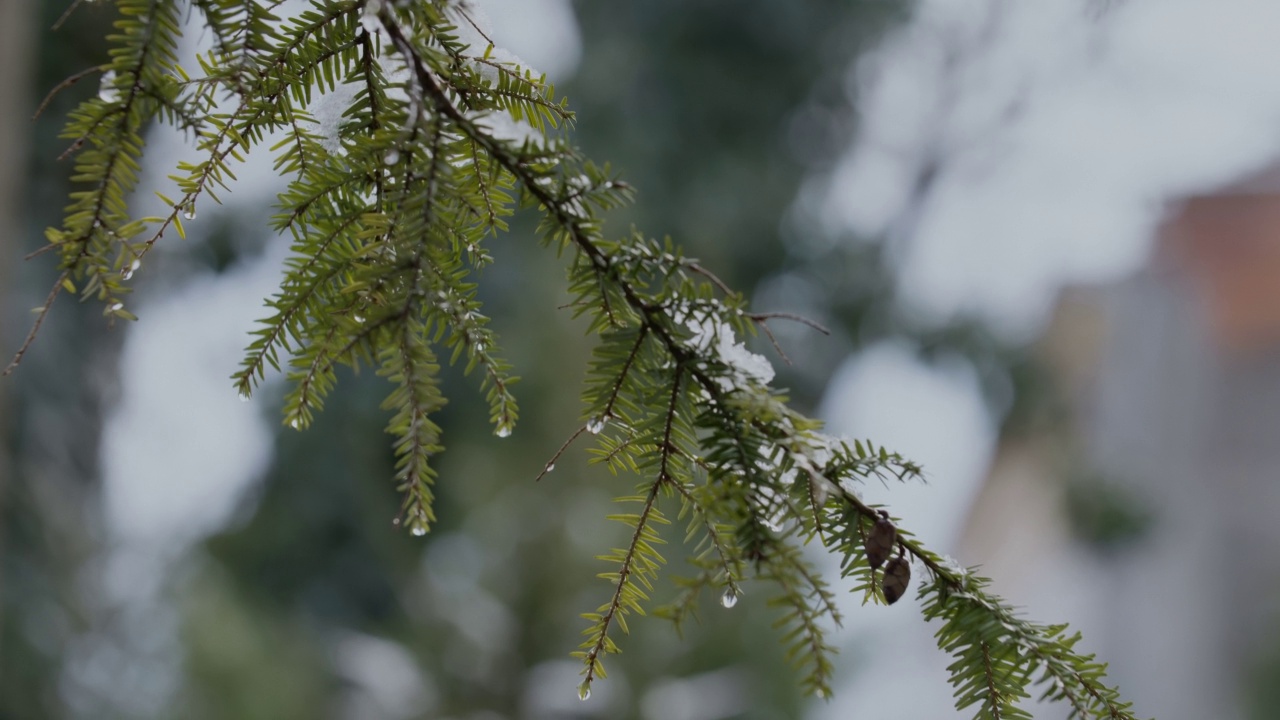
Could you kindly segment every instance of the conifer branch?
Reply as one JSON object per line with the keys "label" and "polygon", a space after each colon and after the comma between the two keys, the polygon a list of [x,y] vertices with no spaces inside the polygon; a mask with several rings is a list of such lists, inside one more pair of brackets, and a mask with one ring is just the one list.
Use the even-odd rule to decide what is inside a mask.
{"label": "conifer branch", "polygon": [[652,583],[663,560],[651,546],[661,540],[651,528],[651,521],[665,523],[656,507],[659,490],[674,482],[670,472],[670,463],[675,451],[673,436],[683,375],[682,369],[677,365],[671,385],[670,397],[662,427],[662,439],[658,446],[659,460],[657,474],[649,481],[641,512],[637,515],[617,515],[610,518],[634,524],[632,538],[625,551],[617,551],[601,559],[620,562],[618,571],[600,575],[615,582],[615,589],[611,600],[593,613],[583,614],[593,625],[583,633],[589,636],[575,655],[582,657],[586,666],[580,692],[588,695],[595,677],[605,677],[602,654],[618,651],[608,634],[614,621],[627,633],[625,617],[629,612],[644,613],[641,601],[648,599],[647,595],[636,587],[636,582],[643,584],[646,590],[653,591]]}
{"label": "conifer branch", "polygon": [[[1132,720],[1127,704],[1104,681],[1104,666],[1073,650],[1080,635],[1026,621],[984,588],[986,581],[926,549],[885,510],[862,502],[859,484],[873,478],[903,481],[921,477],[920,466],[871,443],[823,436],[820,423],[792,410],[772,385],[773,367],[736,340],[760,329],[786,361],[768,322],[784,318],[828,334],[822,325],[790,313],[749,311],[742,295],[670,241],[602,237],[603,213],[630,200],[632,187],[587,161],[554,132],[575,118],[545,78],[499,58],[489,36],[459,4],[447,1],[313,0],[309,9],[288,20],[274,16],[279,2],[191,0],[213,37],[213,50],[200,56],[198,78],[176,65],[178,13],[176,0],[117,0],[123,14],[111,62],[71,76],[48,97],[101,69],[104,93],[75,110],[65,132],[83,190],[73,194],[63,226],[46,234],[61,259],[58,278],[6,374],[18,366],[60,291],[99,297],[109,317],[131,319],[119,298],[142,259],[172,226],[180,236],[198,201],[218,199],[235,181],[234,165],[252,151],[272,153],[277,174],[291,176],[272,225],[292,239],[292,257],[233,381],[244,396],[283,361],[289,368],[284,421],[305,428],[338,380],[337,365],[373,365],[393,386],[386,400],[402,505],[398,520],[420,535],[435,522],[432,459],[440,450],[439,349],[475,371],[497,436],[510,434],[518,418],[511,374],[477,298],[475,272],[492,260],[484,243],[503,231],[517,203],[536,209],[542,243],[569,255],[569,304],[598,337],[583,393],[585,420],[545,465],[541,478],[580,436],[594,437],[593,461],[638,476],[638,512],[610,516],[632,528],[629,543],[604,555],[613,592],[593,614],[577,655],[584,661],[583,694],[605,673],[602,656],[619,651],[611,632],[644,611],[662,564],[660,494],[677,499],[697,574],[675,581],[683,592],[658,612],[677,622],[695,612],[701,589],[724,585],[726,606],[735,603],[748,572],[772,584],[787,656],[806,671],[801,683],[814,694],[829,695],[833,669],[825,625],[841,622],[832,591],[800,550],[815,536],[841,558],[841,572],[868,604],[893,603],[906,586],[911,562],[928,573],[919,591],[927,618],[941,621],[937,644],[950,654],[958,707],[979,706],[979,717],[1018,719],[1029,685],[1045,686],[1044,699],[1068,703],[1075,717]],[[141,129],[154,120],[192,132],[199,161],[178,165],[178,194],[162,217],[134,219],[126,211],[142,151]],[[353,91],[336,130],[320,129],[312,96],[349,84]],[[480,54],[458,41],[455,22],[469,23],[489,44]],[[867,543],[889,522],[892,540],[872,559]]]}
{"label": "conifer branch", "polygon": [[991,663],[989,644],[983,641],[980,645],[983,661],[983,667],[986,678],[987,694],[983,709],[990,713],[992,720],[1001,720],[1000,710],[1003,701],[996,685]]}

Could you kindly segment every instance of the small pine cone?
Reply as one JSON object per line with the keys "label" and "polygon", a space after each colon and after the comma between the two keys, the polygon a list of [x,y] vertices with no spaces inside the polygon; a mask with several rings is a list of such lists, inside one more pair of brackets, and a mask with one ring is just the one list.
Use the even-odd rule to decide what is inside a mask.
{"label": "small pine cone", "polygon": [[866,539],[865,550],[866,557],[871,568],[876,570],[888,559],[896,541],[896,528],[882,510],[881,518],[876,521]]}
{"label": "small pine cone", "polygon": [[901,598],[908,589],[910,581],[910,563],[904,555],[898,555],[886,565],[881,585],[886,602],[891,605]]}

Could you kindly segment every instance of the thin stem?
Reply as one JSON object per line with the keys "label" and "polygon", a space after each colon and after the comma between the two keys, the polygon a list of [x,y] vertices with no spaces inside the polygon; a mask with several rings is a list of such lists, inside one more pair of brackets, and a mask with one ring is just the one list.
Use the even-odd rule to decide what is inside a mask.
{"label": "thin stem", "polygon": [[796,314],[787,312],[751,312],[743,314],[748,318],[759,323],[775,318],[791,320],[805,325],[825,335],[831,335],[830,330],[817,322]]}
{"label": "thin stem", "polygon": [[[62,81],[47,93],[45,97],[39,105],[32,118],[34,120],[39,118],[47,108],[54,98],[64,90],[74,85],[86,76],[103,71],[103,66],[94,66],[81,71],[70,76]],[[76,0],[75,4],[64,14],[64,18],[68,15],[73,8],[84,0]],[[63,20],[59,20],[59,25],[62,21]]]}
{"label": "thin stem", "polygon": [[578,428],[562,445],[554,454],[546,464],[541,472],[535,477],[535,482],[539,481],[544,477],[551,472],[561,456],[571,445],[580,436],[588,430],[585,425]]}
{"label": "thin stem", "polygon": [[21,346],[0,376],[6,376],[10,374],[17,368],[36,337],[51,308],[53,303],[63,288],[63,284],[70,276],[71,270],[67,269],[56,279],[50,292],[40,309],[37,317]]}

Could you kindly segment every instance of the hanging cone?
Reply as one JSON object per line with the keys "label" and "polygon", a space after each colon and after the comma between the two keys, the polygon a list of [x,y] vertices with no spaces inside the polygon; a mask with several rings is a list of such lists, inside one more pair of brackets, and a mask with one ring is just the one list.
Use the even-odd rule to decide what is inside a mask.
{"label": "hanging cone", "polygon": [[886,566],[881,584],[884,597],[888,604],[893,604],[904,595],[910,585],[910,564],[906,557],[900,554],[889,562]]}
{"label": "hanging cone", "polygon": [[866,539],[865,548],[865,553],[869,564],[872,569],[878,569],[888,558],[893,549],[896,539],[896,528],[889,519],[887,513],[881,510],[881,518],[876,521]]}

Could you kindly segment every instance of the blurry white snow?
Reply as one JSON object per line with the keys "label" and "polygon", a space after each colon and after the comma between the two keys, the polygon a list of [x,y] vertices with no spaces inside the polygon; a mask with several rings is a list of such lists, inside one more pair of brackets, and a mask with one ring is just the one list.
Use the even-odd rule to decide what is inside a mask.
{"label": "blurry white snow", "polygon": [[868,481],[859,493],[867,503],[884,503],[931,548],[948,548],[958,538],[963,517],[985,469],[995,437],[993,422],[983,401],[974,370],[963,360],[945,361],[929,366],[916,359],[905,345],[886,341],[846,360],[832,379],[819,410],[831,434],[851,438],[867,438],[924,466],[926,482]]}
{"label": "blurry white snow", "polygon": [[572,75],[580,60],[582,45],[580,30],[570,0],[480,0],[477,4],[487,17],[489,34],[495,42],[542,73],[546,73],[550,82],[562,82]]}
{"label": "blurry white snow", "polygon": [[[1165,200],[1220,184],[1266,163],[1280,152],[1280,88],[1273,69],[1280,65],[1280,5],[1259,0],[1165,0],[1004,2],[1000,0],[921,0],[915,17],[860,64],[853,76],[862,114],[860,134],[822,192],[822,222],[833,232],[851,228],[862,236],[887,238],[897,260],[906,306],[937,322],[962,311],[973,312],[1010,336],[1028,338],[1040,331],[1060,286],[1124,276],[1144,262]],[[834,433],[866,436],[923,463],[932,484],[923,488],[868,489],[868,499],[887,502],[934,550],[949,551],[983,475],[995,436],[994,424],[981,408],[977,385],[968,367],[929,371],[899,346],[882,345],[847,361],[827,391],[822,413]],[[891,608],[849,609],[842,645],[846,668],[857,668],[830,703],[814,703],[808,717],[820,719],[857,716],[956,717],[944,669],[949,661],[935,646],[916,609],[913,594]],[[1081,604],[1068,592],[1038,592],[1028,612],[1055,621]],[[910,212],[922,166],[937,163],[927,201]],[[1089,617],[1069,616],[1088,627]]]}
{"label": "blurry white snow", "polygon": [[103,459],[107,492],[105,498],[108,529],[120,542],[182,546],[221,528],[230,517],[240,493],[264,469],[270,457],[272,438],[260,406],[239,401],[228,376],[238,367],[247,332],[264,313],[262,300],[277,284],[282,253],[275,252],[252,264],[241,266],[221,276],[198,276],[177,292],[139,305],[140,322],[132,327],[121,356],[122,394],[104,430]]}
{"label": "blurry white snow", "polygon": [[[1280,88],[1273,76],[1280,59],[1280,5],[1256,0],[1130,0],[1110,3],[1052,0],[1033,3],[924,1],[915,20],[859,66],[855,77],[863,115],[861,133],[836,173],[826,195],[824,223],[872,236],[887,234],[901,244],[901,275],[907,304],[939,319],[961,310],[974,310],[1005,330],[1025,337],[1041,325],[1060,284],[1119,276],[1136,268],[1148,254],[1150,232],[1164,198],[1218,183],[1261,164],[1280,151]],[[907,211],[916,172],[933,157],[939,165],[932,196],[916,217]]]}
{"label": "blurry white snow", "polygon": [[630,690],[624,675],[611,676],[606,681],[594,682],[586,701],[579,699],[577,688],[582,681],[582,662],[565,659],[545,661],[529,669],[520,700],[521,711],[519,717],[534,720],[548,720],[552,718],[613,717],[623,716],[630,702]]}
{"label": "blurry white snow", "polygon": [[647,720],[717,720],[739,716],[749,709],[747,702],[750,696],[748,684],[749,680],[742,671],[734,667],[729,667],[688,677],[670,677],[657,680],[641,699],[640,708],[641,716]]}
{"label": "blurry white snow", "polygon": [[356,720],[398,720],[428,716],[438,703],[438,689],[430,675],[421,672],[412,654],[399,644],[376,636],[344,630],[333,638],[331,653],[336,670],[349,684],[343,688],[340,717]]}

